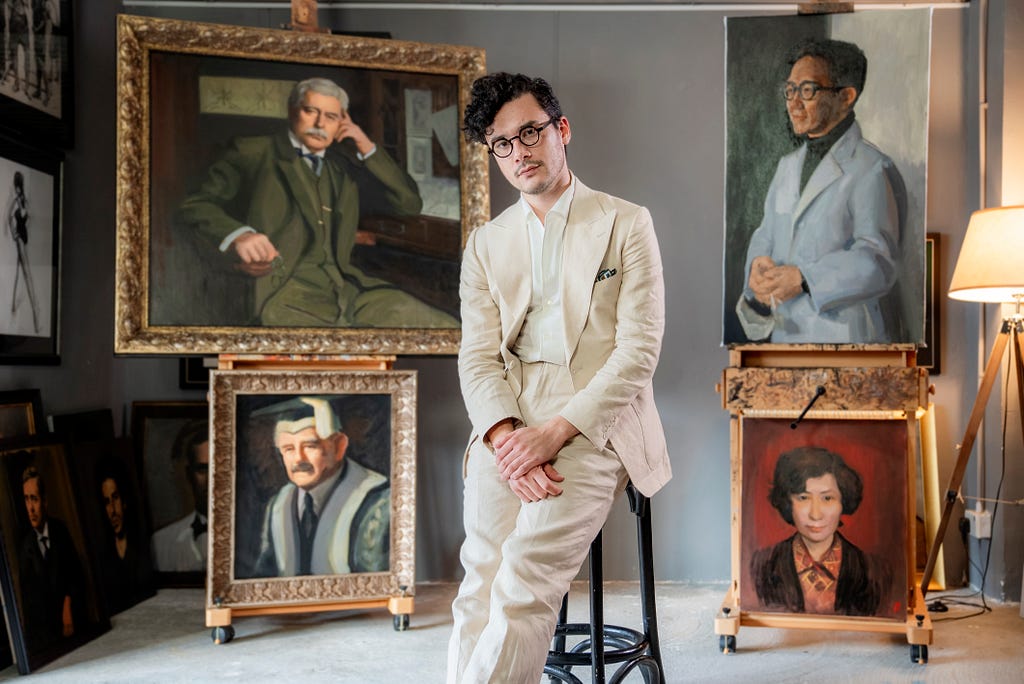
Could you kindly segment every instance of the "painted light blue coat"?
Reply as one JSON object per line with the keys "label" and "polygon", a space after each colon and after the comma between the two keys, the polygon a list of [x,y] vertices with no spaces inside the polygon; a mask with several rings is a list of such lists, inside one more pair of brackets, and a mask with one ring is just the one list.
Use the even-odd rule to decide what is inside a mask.
{"label": "painted light blue coat", "polygon": [[864,139],[856,121],[823,157],[801,195],[799,183],[807,145],[781,158],[766,196],[763,220],[750,239],[744,272],[745,284],[749,282],[751,263],[757,256],[769,255],[777,265],[796,265],[800,270],[810,290],[777,305],[774,315],[759,315],[746,300],[754,295],[747,284],[736,308],[741,324],[749,339],[788,343],[881,343],[899,341],[898,312],[886,309],[887,296],[898,279],[897,268],[906,202],[902,179],[892,160]]}

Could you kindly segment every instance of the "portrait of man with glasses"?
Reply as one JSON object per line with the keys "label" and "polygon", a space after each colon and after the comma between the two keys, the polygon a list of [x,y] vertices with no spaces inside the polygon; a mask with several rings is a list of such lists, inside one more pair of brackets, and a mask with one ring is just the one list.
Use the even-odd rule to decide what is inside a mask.
{"label": "portrait of man with glasses", "polygon": [[865,138],[854,112],[866,82],[867,58],[859,46],[839,40],[812,40],[801,43],[788,54],[789,73],[778,92],[799,147],[779,160],[764,201],[763,217],[747,246],[742,294],[735,303],[735,312],[748,340],[793,343],[884,343],[906,341],[896,289],[901,273],[901,252],[906,238],[907,194],[902,177],[893,160]]}

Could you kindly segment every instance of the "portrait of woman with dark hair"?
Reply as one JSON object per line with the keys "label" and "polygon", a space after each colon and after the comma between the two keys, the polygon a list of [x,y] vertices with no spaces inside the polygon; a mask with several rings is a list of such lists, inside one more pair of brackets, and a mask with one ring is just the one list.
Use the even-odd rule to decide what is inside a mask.
{"label": "portrait of woman with dark hair", "polygon": [[751,573],[759,602],[767,609],[803,613],[869,616],[877,613],[891,579],[885,562],[861,550],[838,531],[843,524],[841,518],[857,512],[863,497],[863,483],[859,474],[838,454],[821,447],[806,446],[789,450],[780,455],[775,466],[769,500],[784,521],[796,529],[793,535],[769,547],[758,549],[752,556]]}

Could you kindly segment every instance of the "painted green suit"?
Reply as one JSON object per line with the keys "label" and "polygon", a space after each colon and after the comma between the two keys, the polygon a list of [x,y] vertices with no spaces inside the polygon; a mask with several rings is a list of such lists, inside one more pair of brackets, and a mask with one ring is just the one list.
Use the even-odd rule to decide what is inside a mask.
{"label": "painted green suit", "polygon": [[238,138],[221,159],[212,165],[199,191],[185,199],[180,210],[181,220],[216,250],[232,232],[246,225],[266,235],[282,256],[269,275],[253,279],[252,304],[253,322],[265,325],[335,325],[365,327],[458,327],[455,319],[425,304],[383,280],[369,277],[350,263],[361,207],[365,212],[415,216],[423,206],[414,181],[380,148],[364,161],[337,145],[328,150],[319,178],[297,154],[285,130],[275,136]]}

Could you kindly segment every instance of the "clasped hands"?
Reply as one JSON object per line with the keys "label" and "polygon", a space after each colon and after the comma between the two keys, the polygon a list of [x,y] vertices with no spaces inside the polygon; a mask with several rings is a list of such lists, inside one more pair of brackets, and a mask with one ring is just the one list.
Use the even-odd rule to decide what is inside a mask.
{"label": "clasped hands", "polygon": [[511,421],[503,421],[490,430],[488,437],[494,449],[496,463],[502,479],[508,481],[510,489],[526,504],[562,494],[562,488],[557,484],[565,480],[552,463],[556,454],[569,439],[578,432],[570,423],[560,416],[556,416],[540,426],[524,426],[514,430]]}
{"label": "clasped hands", "polygon": [[793,298],[802,292],[803,277],[798,267],[791,265],[777,265],[769,256],[759,256],[752,260],[748,284],[758,302],[770,307]]}

